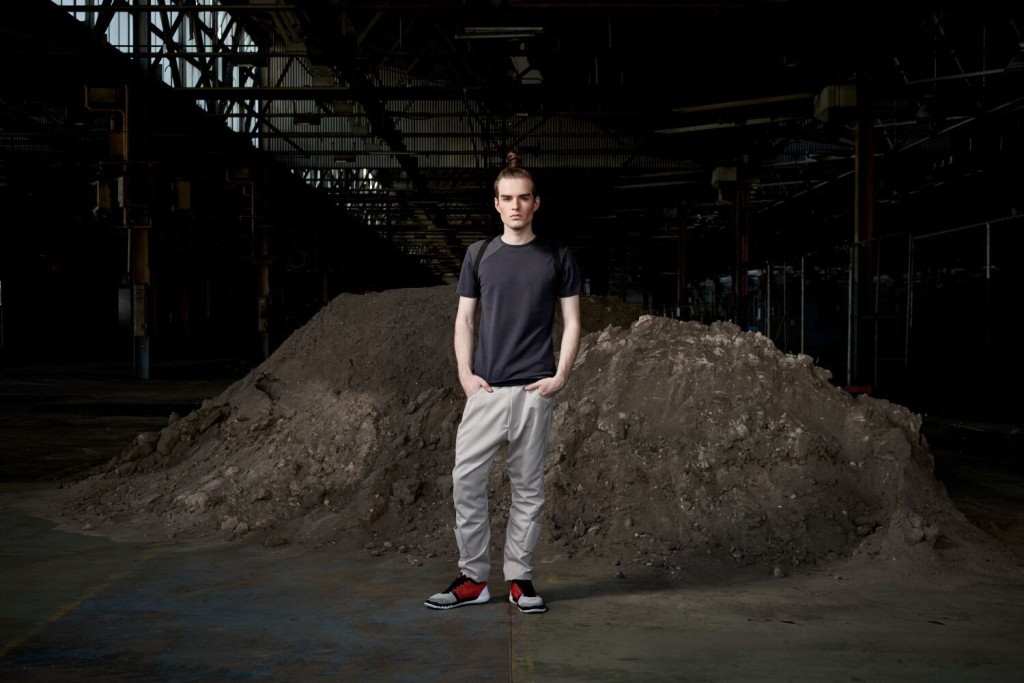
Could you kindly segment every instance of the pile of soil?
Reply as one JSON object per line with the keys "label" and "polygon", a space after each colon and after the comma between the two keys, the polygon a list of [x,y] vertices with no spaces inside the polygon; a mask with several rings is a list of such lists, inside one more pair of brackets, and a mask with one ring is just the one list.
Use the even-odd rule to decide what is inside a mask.
{"label": "pile of soil", "polygon": [[[638,563],[685,575],[740,567],[779,575],[848,558],[883,561],[912,572],[965,563],[992,565],[1011,561],[1005,549],[959,514],[936,478],[919,417],[900,405],[865,396],[854,397],[830,383],[830,374],[806,356],[783,354],[765,337],[728,323],[702,324],[641,315],[637,308],[613,299],[586,298],[583,302],[584,335],[577,364],[556,408],[546,466],[547,501],[538,558],[603,558],[613,563]],[[339,544],[375,554],[403,554],[413,565],[435,555],[456,558],[450,476],[455,436],[463,405],[451,342],[457,296],[452,286],[338,296],[262,364],[190,415],[172,415],[166,429],[137,435],[111,462],[76,484],[67,515],[90,527],[158,521],[167,536],[248,539],[270,546]],[[501,458],[492,472],[489,492],[496,548],[503,540],[509,493]]]}

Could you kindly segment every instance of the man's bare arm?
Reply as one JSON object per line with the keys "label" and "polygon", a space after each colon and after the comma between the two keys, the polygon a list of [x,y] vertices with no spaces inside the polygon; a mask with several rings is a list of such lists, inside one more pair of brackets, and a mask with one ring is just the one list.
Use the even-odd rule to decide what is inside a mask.
{"label": "man's bare arm", "polygon": [[489,384],[482,378],[474,374],[472,364],[473,360],[474,344],[475,313],[478,299],[464,297],[460,297],[455,321],[454,336],[454,348],[457,364],[459,380],[467,396],[473,394],[480,388],[491,391]]}
{"label": "man's bare arm", "polygon": [[578,295],[559,299],[563,325],[557,370],[553,377],[543,379],[525,386],[524,390],[531,391],[537,388],[542,396],[552,396],[562,390],[567,383],[569,375],[575,362],[579,348],[581,333],[580,297]]}

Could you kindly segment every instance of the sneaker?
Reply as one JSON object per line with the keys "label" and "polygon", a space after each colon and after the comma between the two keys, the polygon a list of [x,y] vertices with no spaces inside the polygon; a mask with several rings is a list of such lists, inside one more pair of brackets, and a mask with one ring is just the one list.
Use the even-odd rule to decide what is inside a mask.
{"label": "sneaker", "polygon": [[509,601],[517,606],[521,612],[528,613],[542,613],[547,611],[548,609],[540,595],[536,593],[531,580],[512,580],[509,595]]}
{"label": "sneaker", "polygon": [[490,597],[486,582],[477,582],[472,580],[464,575],[460,574],[445,591],[431,596],[424,602],[425,606],[434,609],[447,609],[474,604],[480,604],[488,602]]}

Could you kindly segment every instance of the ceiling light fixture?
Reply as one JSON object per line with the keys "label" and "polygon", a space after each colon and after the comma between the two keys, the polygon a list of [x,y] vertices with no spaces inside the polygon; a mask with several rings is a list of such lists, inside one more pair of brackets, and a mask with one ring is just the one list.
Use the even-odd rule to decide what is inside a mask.
{"label": "ceiling light fixture", "polygon": [[462,33],[456,34],[455,39],[495,39],[528,38],[537,36],[543,32],[543,27],[535,26],[478,26],[476,27],[466,27]]}

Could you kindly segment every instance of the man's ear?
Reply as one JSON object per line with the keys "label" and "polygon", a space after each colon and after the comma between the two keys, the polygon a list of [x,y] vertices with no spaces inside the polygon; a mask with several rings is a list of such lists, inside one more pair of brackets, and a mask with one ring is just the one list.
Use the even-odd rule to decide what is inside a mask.
{"label": "man's ear", "polygon": [[499,210],[500,211],[499,205],[499,201],[498,197],[495,197],[494,200],[494,206],[495,210]]}
{"label": "man's ear", "polygon": [[535,195],[534,200],[534,208],[535,212],[538,208],[539,210],[540,202],[540,197]]}

